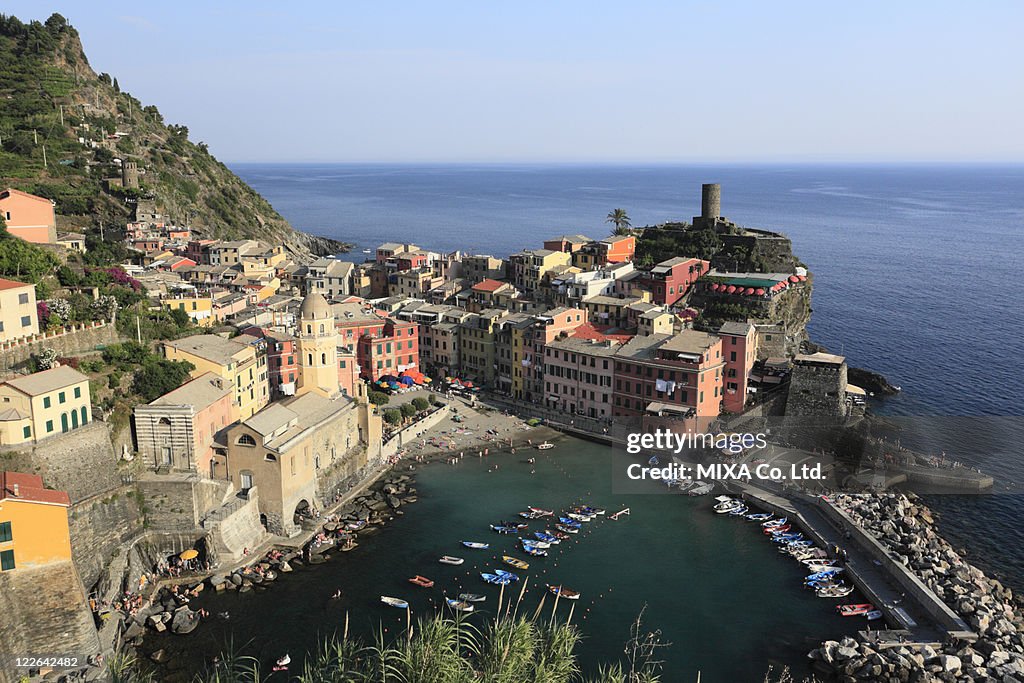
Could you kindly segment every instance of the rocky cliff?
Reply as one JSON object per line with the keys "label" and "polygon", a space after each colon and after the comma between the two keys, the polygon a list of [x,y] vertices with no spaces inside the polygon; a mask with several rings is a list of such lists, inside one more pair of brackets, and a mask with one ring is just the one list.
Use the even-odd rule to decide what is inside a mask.
{"label": "rocky cliff", "polygon": [[77,31],[60,15],[54,14],[45,22],[24,23],[16,18],[0,15],[0,187],[10,186],[55,200],[61,229],[82,229],[102,223],[109,227],[131,219],[138,200],[152,200],[161,213],[179,224],[189,224],[200,237],[224,239],[253,238],[284,245],[292,252],[302,256],[336,253],[348,249],[344,243],[295,231],[263,198],[209,153],[205,144],[191,141],[187,126],[167,124],[155,105],[147,105],[120,89],[116,78],[93,71],[84,52]]}

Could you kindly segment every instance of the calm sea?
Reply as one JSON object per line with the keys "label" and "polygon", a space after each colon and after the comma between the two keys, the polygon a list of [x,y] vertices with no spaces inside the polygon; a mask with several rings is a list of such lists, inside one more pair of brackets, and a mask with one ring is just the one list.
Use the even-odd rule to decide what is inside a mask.
{"label": "calm sea", "polygon": [[[237,164],[232,168],[276,207],[297,228],[355,243],[354,259],[385,241],[409,241],[434,250],[459,250],[503,256],[525,247],[539,247],[545,236],[579,232],[598,239],[608,233],[605,216],[612,208],[626,208],[635,226],[682,219],[698,214],[701,182],[722,183],[722,213],[741,224],[784,232],[792,238],[795,252],[815,274],[811,338],[848,357],[850,364],[879,371],[904,392],[874,407],[878,412],[906,419],[906,442],[982,467],[1007,481],[1024,481],[1020,466],[1022,442],[1024,322],[1019,301],[1024,253],[1024,167],[706,166],[437,166]],[[1024,545],[1019,523],[1019,495],[931,496],[945,533],[980,565],[1024,590]],[[646,600],[656,600],[656,590],[649,589]]]}

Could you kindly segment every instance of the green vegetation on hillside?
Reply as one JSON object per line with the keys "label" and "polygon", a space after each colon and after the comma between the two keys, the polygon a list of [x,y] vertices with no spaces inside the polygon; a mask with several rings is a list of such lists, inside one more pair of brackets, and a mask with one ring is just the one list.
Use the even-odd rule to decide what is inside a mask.
{"label": "green vegetation on hillside", "polygon": [[[57,211],[69,226],[118,225],[130,219],[138,199],[153,199],[163,214],[180,223],[188,223],[203,236],[223,239],[256,238],[283,245],[300,253],[308,253],[313,245],[308,236],[295,232],[267,201],[210,154],[205,143],[194,144],[185,125],[166,125],[158,109],[124,92],[109,74],[95,74],[84,55],[77,31],[58,13],[45,21],[25,23],[14,17],[0,14],[0,187],[7,185],[55,200]],[[137,163],[140,188],[120,188],[121,160]],[[327,251],[341,250],[344,245],[325,243]]]}

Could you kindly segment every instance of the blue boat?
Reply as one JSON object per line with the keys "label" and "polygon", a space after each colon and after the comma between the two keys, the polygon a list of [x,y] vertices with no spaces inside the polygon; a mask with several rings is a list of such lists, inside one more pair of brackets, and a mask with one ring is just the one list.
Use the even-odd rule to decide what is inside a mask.
{"label": "blue boat", "polygon": [[480,573],[482,580],[490,584],[497,585],[507,585],[513,581],[509,578],[493,573]]}
{"label": "blue boat", "polygon": [[504,526],[491,524],[490,526],[492,530],[498,533],[505,534],[514,534],[518,532],[518,528],[511,526]]}
{"label": "blue boat", "polygon": [[520,577],[513,573],[506,570],[497,569],[493,572],[501,577],[506,578],[513,582],[518,582]]}
{"label": "blue boat", "polygon": [[522,551],[531,556],[538,557],[544,557],[548,555],[547,549],[545,550],[530,546],[523,546]]}
{"label": "blue boat", "polygon": [[583,525],[581,523],[575,520],[568,517],[560,517],[559,522],[564,525],[574,528],[579,528]]}
{"label": "blue boat", "polygon": [[804,582],[808,584],[821,581],[829,580],[835,577],[839,572],[838,568],[837,570],[823,571],[812,574],[806,577]]}
{"label": "blue boat", "polygon": [[465,547],[475,549],[488,549],[490,544],[486,543],[466,541],[461,542]]}
{"label": "blue boat", "polygon": [[538,531],[533,534],[536,539],[552,544],[557,544],[561,542],[558,538],[551,534],[542,531]]}

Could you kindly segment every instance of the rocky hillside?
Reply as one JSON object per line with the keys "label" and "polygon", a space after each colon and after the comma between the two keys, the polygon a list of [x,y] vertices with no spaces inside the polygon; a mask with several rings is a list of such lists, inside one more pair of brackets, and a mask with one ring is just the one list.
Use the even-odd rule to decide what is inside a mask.
{"label": "rocky hillside", "polygon": [[[165,123],[157,107],[145,104],[120,89],[116,78],[94,72],[85,56],[77,31],[58,13],[43,22],[24,23],[16,18],[0,15],[0,187],[11,186],[56,200],[61,229],[119,225],[132,218],[137,200],[153,200],[162,213],[181,225],[187,223],[202,237],[226,239],[255,238],[285,245],[299,255],[335,253],[346,250],[346,244],[297,232],[264,199],[209,153],[205,144],[190,141],[188,127]],[[121,188],[121,162],[135,162],[139,170],[139,188]]]}

